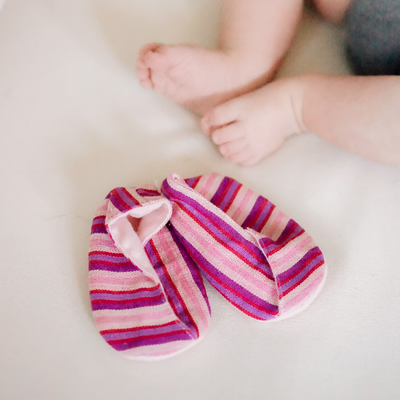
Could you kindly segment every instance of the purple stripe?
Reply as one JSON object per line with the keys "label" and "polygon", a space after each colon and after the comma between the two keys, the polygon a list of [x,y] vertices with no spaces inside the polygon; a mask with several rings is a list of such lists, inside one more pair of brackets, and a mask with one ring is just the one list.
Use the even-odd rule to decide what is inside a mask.
{"label": "purple stripe", "polygon": [[280,244],[285,244],[285,245],[290,241],[304,232],[304,231],[293,219],[289,220],[284,230],[276,242]]}
{"label": "purple stripe", "polygon": [[[165,185],[169,188],[162,187],[167,198],[180,204],[194,217],[203,223],[204,226],[210,230],[212,235],[219,239],[223,243],[228,246],[245,259],[258,270],[272,279],[273,279],[273,274],[268,264],[264,261],[265,257],[259,248],[254,244],[246,239],[232,227],[216,215],[203,207],[197,202],[172,189],[164,180]],[[175,212],[172,216],[170,221],[173,226],[175,217],[178,214]],[[226,231],[232,237],[229,240],[226,235],[222,230]]]}
{"label": "purple stripe", "polygon": [[[238,193],[237,192],[238,188],[242,186],[241,184],[234,180],[231,180],[231,184],[229,188],[225,194],[224,197],[220,203],[217,207],[224,211],[225,213],[225,211],[233,200],[233,196]],[[213,204],[217,203],[220,199],[216,199],[216,195],[214,195],[214,197],[210,200]]]}
{"label": "purple stripe", "polygon": [[277,281],[278,279],[280,283],[288,279],[291,279],[293,275],[297,274],[299,269],[300,269],[315,256],[317,255],[321,255],[322,256],[320,249],[316,246],[308,251],[300,260],[289,269],[283,272],[277,276]]}
{"label": "purple stripe", "polygon": [[125,272],[140,271],[140,269],[132,263],[128,265],[112,265],[99,261],[98,262],[94,262],[89,264],[89,271],[95,270],[99,270],[115,272]]}
{"label": "purple stripe", "polygon": [[101,261],[106,261],[114,263],[131,263],[131,261],[122,254],[120,253],[115,253],[115,257],[114,255],[106,254],[90,254],[89,257],[89,261],[96,261],[94,260]]}
{"label": "purple stripe", "polygon": [[120,351],[126,350],[134,348],[153,345],[157,345],[165,343],[180,341],[184,341],[193,340],[190,334],[186,332],[179,332],[173,335],[150,337],[151,338],[140,337],[133,341],[129,341],[121,343],[110,344],[115,350]]}
{"label": "purple stripe", "polygon": [[118,209],[119,211],[124,212],[130,209],[126,204],[122,203],[118,196],[119,193],[117,189],[119,188],[117,188],[110,192],[109,201],[114,205],[114,207]]}
{"label": "purple stripe", "polygon": [[237,305],[252,315],[259,319],[265,320],[271,318],[271,314],[278,314],[278,307],[269,303],[243,288],[243,287],[225,275],[206,260],[206,258],[196,249],[181,235],[177,232],[178,238],[188,251],[196,262],[198,266],[209,282],[225,297],[234,304]]}
{"label": "purple stripe", "polygon": [[[196,212],[194,208],[186,206],[186,210],[192,215],[195,215],[200,222],[211,231],[210,234],[216,238],[227,247],[233,250],[237,253],[250,264],[260,271],[268,276],[272,279],[273,275],[269,267],[264,268],[264,263],[260,262],[266,260],[260,249],[256,245],[245,238],[231,226],[211,212],[200,206],[196,208],[202,209],[202,210],[206,215]],[[171,223],[173,224],[174,219],[172,216]],[[228,238],[225,232],[229,234],[230,238]]]}
{"label": "purple stripe", "polygon": [[199,179],[198,175],[197,177],[190,178],[185,180],[185,181],[189,187],[190,186],[192,189],[193,187],[198,179]]}
{"label": "purple stripe", "polygon": [[211,313],[211,309],[205,287],[199,270],[194,262],[178,238],[178,233],[171,225],[170,232],[173,240],[179,250],[181,255],[184,260],[191,275],[196,285],[200,291],[207,305],[210,315]]}
{"label": "purple stripe", "polygon": [[253,222],[253,226],[250,227],[258,232],[262,229],[262,225],[264,221],[268,215],[275,206],[269,201],[267,199],[267,202],[260,214],[257,220]]}
{"label": "purple stripe", "polygon": [[140,298],[148,298],[160,296],[162,292],[161,288],[157,290],[148,290],[144,289],[133,293],[128,292],[124,293],[108,293],[104,292],[100,293],[91,293],[90,296],[91,300],[112,300],[116,301],[133,300],[137,300]]}
{"label": "purple stripe", "polygon": [[106,229],[104,224],[98,225],[93,224],[91,230],[91,234],[99,234],[97,233],[103,234],[107,234],[108,236],[108,233]]}
{"label": "purple stripe", "polygon": [[304,231],[297,223],[290,219],[284,230],[278,239],[274,241],[268,238],[264,238],[259,241],[261,245],[267,255],[274,251],[275,251],[279,248],[282,248],[297,237],[301,235]]}
{"label": "purple stripe", "polygon": [[166,301],[164,296],[160,296],[159,298],[139,299],[137,301],[133,300],[124,302],[118,302],[100,301],[92,302],[92,309],[95,310],[109,309],[112,310],[119,310],[132,309],[144,307],[149,307],[163,304]]}
{"label": "purple stripe", "polygon": [[[124,189],[125,188],[120,187],[116,189],[117,192],[121,198],[129,207],[129,209],[134,209],[132,208],[140,207],[138,199],[137,201],[133,200],[133,196],[131,194],[130,196],[126,193]],[[132,196],[132,198],[130,197],[131,196]]]}
{"label": "purple stripe", "polygon": [[[295,286],[311,271],[323,260],[323,256],[318,247],[311,250],[298,262],[289,270],[281,274],[277,277],[278,289],[279,293],[283,293],[293,286]],[[287,277],[295,274],[292,279],[291,279],[281,286],[280,283],[286,279],[281,275],[285,275],[287,279]],[[313,256],[316,256],[315,259],[309,262]],[[307,266],[307,261],[309,263]],[[290,270],[291,274],[289,272]]]}
{"label": "purple stripe", "polygon": [[[220,183],[217,189],[213,195],[210,201],[212,203],[215,205],[217,203],[223,201],[223,197],[221,196],[228,196],[229,191],[229,187],[233,184],[234,180],[228,177],[224,177]],[[224,194],[225,190],[227,193]],[[232,195],[232,191],[230,194]]]}
{"label": "purple stripe", "polygon": [[[266,321],[277,317],[278,311],[278,306],[274,306],[269,303],[265,302],[264,310],[269,309],[270,313],[261,310],[252,306],[241,298],[232,293],[227,296],[224,292],[224,288],[217,282],[210,277],[210,283],[227,299],[235,306],[243,312],[245,311],[251,316],[256,319]],[[271,310],[272,305],[274,308],[274,310]]]}
{"label": "purple stripe", "polygon": [[263,202],[267,199],[263,198],[265,197],[259,196],[256,201],[252,208],[252,209],[245,220],[242,225],[243,228],[247,228],[248,227],[252,228],[253,224],[254,224],[253,220],[259,211],[260,207],[261,207]]}
{"label": "purple stripe", "polygon": [[131,331],[119,332],[108,333],[102,335],[107,342],[112,341],[119,340],[134,339],[146,336],[160,335],[165,333],[174,332],[178,333],[184,331],[182,332],[187,332],[186,328],[183,324],[179,323],[177,324],[173,324],[165,326],[157,327],[158,326],[152,327],[144,327],[144,329],[136,329]]}
{"label": "purple stripe", "polygon": [[[181,302],[178,296],[176,287],[172,284],[167,276],[163,267],[164,263],[164,260],[159,261],[157,254],[153,250],[151,245],[152,243],[152,239],[145,245],[145,250],[150,261],[158,275],[169,302],[172,305],[175,312],[178,317],[191,331],[197,337],[197,332],[196,328],[188,317],[185,305],[181,303]],[[172,248],[173,246],[169,239],[168,243]],[[166,270],[169,265],[165,265]]]}
{"label": "purple stripe", "polygon": [[93,220],[93,224],[98,224],[103,223],[104,225],[105,221],[105,216],[97,216],[99,217],[95,217]]}

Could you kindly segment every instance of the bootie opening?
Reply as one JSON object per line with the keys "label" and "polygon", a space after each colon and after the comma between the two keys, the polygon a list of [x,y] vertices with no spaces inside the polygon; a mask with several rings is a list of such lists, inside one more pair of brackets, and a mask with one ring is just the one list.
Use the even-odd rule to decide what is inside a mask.
{"label": "bootie opening", "polygon": [[124,254],[128,258],[145,273],[159,280],[144,250],[145,245],[169,220],[171,215],[172,209],[171,205],[167,202],[157,203],[147,205],[146,207],[138,207],[127,212],[109,223],[109,231],[115,243]]}

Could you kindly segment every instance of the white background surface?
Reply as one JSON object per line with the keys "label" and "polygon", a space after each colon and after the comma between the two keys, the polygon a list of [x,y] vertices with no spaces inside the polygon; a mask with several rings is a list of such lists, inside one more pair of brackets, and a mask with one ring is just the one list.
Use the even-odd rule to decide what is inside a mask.
{"label": "white background surface", "polygon": [[[216,39],[219,1],[209,0],[8,0],[0,13],[0,158],[1,173],[0,228],[0,399],[133,399],[148,400],[219,399],[324,400],[333,399],[400,399],[400,267],[400,168],[373,163],[341,151],[309,134],[289,140],[282,149],[254,168],[242,168],[226,163],[211,143],[200,132],[197,118],[163,97],[141,89],[133,71],[138,48],[149,41],[192,42],[213,46]],[[150,363],[125,360],[110,348],[98,334],[93,323],[88,292],[87,253],[91,219],[105,195],[115,186],[134,186],[162,179],[175,170],[185,178],[213,171],[229,175],[267,197],[298,222],[312,235],[323,251],[330,268],[327,283],[317,300],[304,312],[290,319],[267,325],[247,319],[210,288],[209,292],[213,312],[212,325],[204,340],[186,352],[168,360]],[[315,71],[346,73],[341,32],[308,14],[283,71],[287,74]]]}

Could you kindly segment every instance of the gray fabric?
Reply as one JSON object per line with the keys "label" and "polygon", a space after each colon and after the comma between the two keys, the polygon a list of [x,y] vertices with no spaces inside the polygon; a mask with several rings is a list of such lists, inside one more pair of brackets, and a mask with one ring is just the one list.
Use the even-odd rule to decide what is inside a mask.
{"label": "gray fabric", "polygon": [[349,60],[355,73],[362,75],[400,75],[400,0],[354,0],[348,11],[346,18],[347,34],[347,51]]}

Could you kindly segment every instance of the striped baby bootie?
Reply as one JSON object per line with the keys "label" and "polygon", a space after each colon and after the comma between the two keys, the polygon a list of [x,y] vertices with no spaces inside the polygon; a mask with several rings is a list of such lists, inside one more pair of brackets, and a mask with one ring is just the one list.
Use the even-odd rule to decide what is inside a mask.
{"label": "striped baby bootie", "polygon": [[175,354],[197,343],[209,325],[210,309],[204,285],[200,273],[168,222],[172,213],[172,204],[151,185],[141,188],[117,188],[110,192],[97,212],[92,225],[89,254],[89,281],[91,302],[95,323],[100,333],[109,345],[125,356],[137,359],[159,359]]}
{"label": "striped baby bootie", "polygon": [[173,209],[170,221],[175,235],[206,278],[226,299],[243,312],[253,318],[264,321],[283,319],[298,313],[306,308],[314,299],[323,285],[327,271],[323,256],[311,237],[295,222],[274,206],[271,202],[234,180],[214,173],[185,180],[174,174],[167,178],[162,185],[162,193],[171,201]]}

